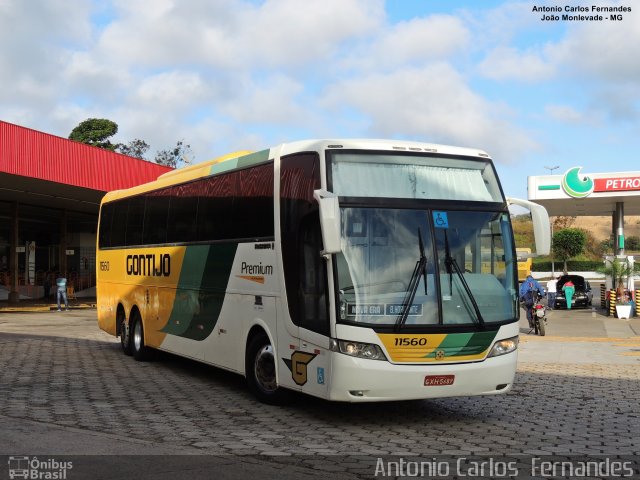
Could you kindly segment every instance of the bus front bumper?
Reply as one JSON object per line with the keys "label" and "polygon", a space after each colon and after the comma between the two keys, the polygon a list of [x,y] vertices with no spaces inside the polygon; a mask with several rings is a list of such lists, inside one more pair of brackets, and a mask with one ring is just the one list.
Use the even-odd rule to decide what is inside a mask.
{"label": "bus front bumper", "polygon": [[[351,357],[340,353],[334,353],[332,370],[333,374],[329,396],[329,400],[351,402],[395,401],[461,396],[488,395],[507,393],[512,387],[517,365],[517,351],[511,353],[486,359],[479,362],[451,364],[428,364],[416,365],[392,364],[386,361],[369,360]],[[453,382],[447,385],[438,384]]]}

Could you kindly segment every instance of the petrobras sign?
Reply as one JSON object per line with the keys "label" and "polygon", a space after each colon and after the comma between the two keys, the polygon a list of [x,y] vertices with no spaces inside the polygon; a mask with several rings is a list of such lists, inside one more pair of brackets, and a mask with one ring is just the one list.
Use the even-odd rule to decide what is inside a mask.
{"label": "petrobras sign", "polygon": [[600,178],[594,180],[594,192],[619,191],[629,191],[640,190],[640,176],[634,176],[636,177],[613,178]]}
{"label": "petrobras sign", "polygon": [[634,192],[633,195],[637,195],[640,190],[640,172],[618,173],[584,174],[580,165],[569,169],[562,175],[529,177],[529,199],[538,199],[565,198],[567,196],[578,199],[588,197],[593,194],[615,193],[618,197],[625,192]]}

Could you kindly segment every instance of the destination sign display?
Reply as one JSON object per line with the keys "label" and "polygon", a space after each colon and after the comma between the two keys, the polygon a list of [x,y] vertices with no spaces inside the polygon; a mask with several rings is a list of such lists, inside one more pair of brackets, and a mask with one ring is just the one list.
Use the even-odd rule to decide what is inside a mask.
{"label": "destination sign display", "polygon": [[[350,316],[362,315],[367,316],[396,316],[403,313],[404,307],[402,304],[347,304],[347,314]],[[423,313],[423,304],[412,304],[409,309],[408,316],[421,316]]]}

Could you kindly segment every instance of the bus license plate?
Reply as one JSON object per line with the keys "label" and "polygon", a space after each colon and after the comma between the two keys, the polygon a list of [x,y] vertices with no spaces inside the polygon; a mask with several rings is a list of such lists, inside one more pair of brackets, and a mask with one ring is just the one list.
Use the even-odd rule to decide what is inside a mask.
{"label": "bus license plate", "polygon": [[455,379],[455,375],[426,375],[424,382],[424,386],[445,386],[452,385]]}

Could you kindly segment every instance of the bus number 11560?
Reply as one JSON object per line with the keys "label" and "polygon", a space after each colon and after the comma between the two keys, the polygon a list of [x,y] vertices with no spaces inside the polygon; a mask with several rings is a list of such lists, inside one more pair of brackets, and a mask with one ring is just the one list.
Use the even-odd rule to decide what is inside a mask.
{"label": "bus number 11560", "polygon": [[405,337],[395,338],[395,346],[427,346],[427,338],[423,337],[411,337],[413,338]]}

